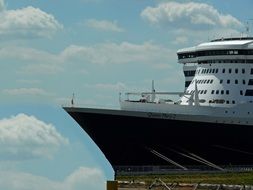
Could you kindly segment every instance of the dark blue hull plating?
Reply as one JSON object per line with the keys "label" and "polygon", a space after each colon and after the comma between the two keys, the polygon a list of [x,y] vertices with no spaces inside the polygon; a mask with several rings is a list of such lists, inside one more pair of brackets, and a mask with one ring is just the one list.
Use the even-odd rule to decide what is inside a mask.
{"label": "dark blue hull plating", "polygon": [[[120,166],[141,166],[150,165],[152,166],[173,165],[168,159],[173,161],[187,168],[187,166],[207,166],[207,164],[200,161],[201,158],[213,164],[220,166],[253,165],[253,127],[244,125],[226,124],[186,121],[170,119],[139,117],[122,115],[120,110],[114,110],[113,113],[106,110],[79,108],[64,108],[86,132],[94,141],[104,154],[115,170]],[[198,159],[193,159],[193,154],[198,156]]]}

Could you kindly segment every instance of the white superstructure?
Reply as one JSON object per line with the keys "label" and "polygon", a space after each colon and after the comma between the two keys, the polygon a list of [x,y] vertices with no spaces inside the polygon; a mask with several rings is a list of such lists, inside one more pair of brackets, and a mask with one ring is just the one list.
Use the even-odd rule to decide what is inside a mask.
{"label": "white superstructure", "polygon": [[133,101],[129,100],[120,101],[121,109],[125,110],[166,113],[184,114],[197,115],[197,114],[230,117],[244,117],[249,118],[253,116],[253,38],[247,37],[243,38],[233,38],[219,39],[209,42],[200,44],[194,47],[186,48],[178,50],[178,62],[184,65],[183,67],[185,78],[185,91],[182,93],[178,93],[180,97],[179,101],[172,102],[165,99],[164,100],[153,97],[159,95],[172,94],[174,93],[158,92],[153,91],[150,93],[146,92],[138,94],[142,96],[141,100]]}

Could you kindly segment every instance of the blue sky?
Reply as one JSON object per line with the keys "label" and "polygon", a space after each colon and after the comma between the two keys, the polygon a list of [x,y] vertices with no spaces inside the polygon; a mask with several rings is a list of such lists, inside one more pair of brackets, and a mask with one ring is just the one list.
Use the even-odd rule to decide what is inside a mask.
{"label": "blue sky", "polygon": [[122,1],[114,0],[57,0],[53,1],[45,0],[0,0],[0,105],[0,189],[10,190],[25,189],[60,189],[69,190],[90,189],[95,190],[104,188],[105,179],[113,179],[113,172],[110,165],[96,146],[68,114],[64,112],[61,106],[69,104],[73,93],[75,93],[75,103],[80,106],[118,108],[118,92],[149,90],[151,86],[151,80],[155,80],[156,90],[167,91],[182,91],[184,87],[184,82],[182,66],[177,63],[176,50],[215,38],[245,35],[245,24],[249,21],[249,26],[253,29],[252,21],[253,17],[252,9],[253,5],[252,0],[207,0],[203,1],[135,0]]}

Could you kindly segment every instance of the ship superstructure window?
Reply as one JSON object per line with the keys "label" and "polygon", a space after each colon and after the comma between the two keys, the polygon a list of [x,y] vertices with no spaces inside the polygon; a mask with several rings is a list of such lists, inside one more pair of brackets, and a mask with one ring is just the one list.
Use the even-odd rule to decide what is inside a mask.
{"label": "ship superstructure window", "polygon": [[243,95],[243,91],[241,89],[240,91],[240,95]]}
{"label": "ship superstructure window", "polygon": [[225,73],[225,69],[223,67],[222,73]]}
{"label": "ship superstructure window", "polygon": [[238,84],[238,80],[236,78],[235,83],[236,84]]}
{"label": "ship superstructure window", "polygon": [[248,85],[253,85],[253,79],[249,79]]}
{"label": "ship superstructure window", "polygon": [[216,90],[216,94],[219,94],[219,90]]}
{"label": "ship superstructure window", "polygon": [[235,102],[236,101],[232,100],[232,104],[235,104]]}
{"label": "ship superstructure window", "polygon": [[214,94],[215,91],[213,90],[212,89],[211,94]]}
{"label": "ship superstructure window", "polygon": [[245,84],[246,84],[245,80],[242,80],[242,83]]}
{"label": "ship superstructure window", "polygon": [[220,84],[224,83],[223,82],[222,78],[220,81]]}
{"label": "ship superstructure window", "polygon": [[221,94],[224,94],[224,90],[221,90]]}
{"label": "ship superstructure window", "polygon": [[229,73],[233,72],[232,71],[231,67],[230,69],[229,67]]}
{"label": "ship superstructure window", "polygon": [[195,74],[195,70],[190,70],[192,71],[184,71],[184,75],[187,76],[194,76]]}
{"label": "ship superstructure window", "polygon": [[236,75],[238,73],[238,69],[236,67],[235,71]]}
{"label": "ship superstructure window", "polygon": [[228,84],[230,84],[230,80],[228,78],[227,83]]}
{"label": "ship superstructure window", "polygon": [[253,96],[253,90],[251,90],[247,89],[245,93],[245,96]]}
{"label": "ship superstructure window", "polygon": [[229,90],[226,90],[226,94],[228,95],[229,94]]}
{"label": "ship superstructure window", "polygon": [[185,87],[188,87],[190,85],[191,81],[185,81]]}
{"label": "ship superstructure window", "polygon": [[245,72],[245,69],[242,69],[242,74],[246,73]]}
{"label": "ship superstructure window", "polygon": [[253,74],[253,68],[251,68],[251,74]]}
{"label": "ship superstructure window", "polygon": [[229,101],[227,99],[226,104],[229,104]]}
{"label": "ship superstructure window", "polygon": [[245,50],[239,50],[235,49],[237,50],[209,50],[193,52],[185,53],[178,53],[178,59],[183,59],[199,57],[206,56],[212,56],[227,55],[231,56],[236,55],[253,55],[253,51],[251,49]]}

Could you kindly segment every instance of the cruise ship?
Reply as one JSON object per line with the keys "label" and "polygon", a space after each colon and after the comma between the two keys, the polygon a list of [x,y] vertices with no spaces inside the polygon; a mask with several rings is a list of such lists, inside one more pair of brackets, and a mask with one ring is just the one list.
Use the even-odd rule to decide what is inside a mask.
{"label": "cruise ship", "polygon": [[[64,108],[92,139],[101,150],[116,172],[151,171],[162,171],[169,168],[175,170],[182,171],[200,168],[223,171],[228,168],[247,167],[253,166],[253,37],[243,37],[239,38],[222,38],[203,43],[193,47],[177,50],[178,63],[182,65],[185,77],[185,89],[181,92],[156,91],[153,83],[150,91],[125,93],[125,97],[119,97],[120,109],[100,109],[79,107],[72,105]],[[172,96],[176,96],[176,100],[172,100]]]}

